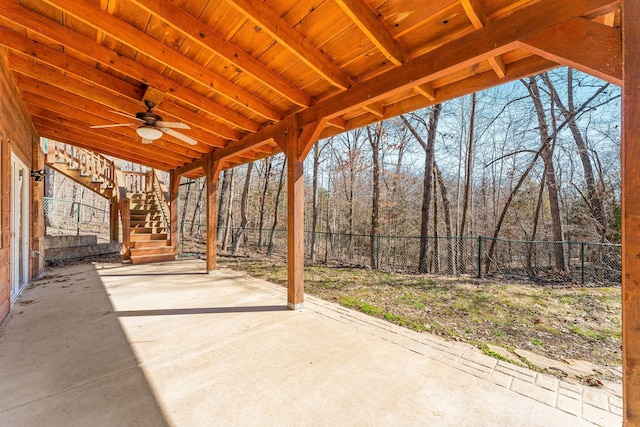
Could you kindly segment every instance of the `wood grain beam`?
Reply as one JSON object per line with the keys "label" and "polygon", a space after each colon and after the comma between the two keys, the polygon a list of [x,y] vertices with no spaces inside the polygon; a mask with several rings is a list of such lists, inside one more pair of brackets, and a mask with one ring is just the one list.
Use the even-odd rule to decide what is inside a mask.
{"label": "wood grain beam", "polygon": [[[412,97],[386,107],[385,112],[385,119],[397,116],[408,111],[413,111],[463,96],[525,77],[543,72],[559,66],[557,63],[536,56],[532,56],[510,64],[505,79],[500,78],[491,70],[457,82],[438,88],[437,99],[430,100],[425,97],[419,96]],[[327,126],[321,134],[319,138],[327,138],[348,130],[359,128],[380,121],[371,115],[362,115],[346,122],[344,130],[337,130]]]}
{"label": "wood grain beam", "polygon": [[436,98],[435,90],[431,84],[430,83],[426,83],[415,87],[414,90],[426,98],[431,101],[434,101]]}
{"label": "wood grain beam", "polygon": [[467,16],[473,25],[475,29],[480,29],[484,27],[486,23],[486,17],[482,3],[481,5],[481,0],[460,0],[463,7]]}
{"label": "wood grain beam", "polygon": [[333,85],[342,89],[346,89],[355,83],[352,79],[315,46],[308,41],[277,14],[260,2],[249,0],[227,0],[228,3],[245,16],[260,27],[279,43],[296,56],[304,63]]}
{"label": "wood grain beam", "polygon": [[[606,0],[575,0],[559,2],[555,0],[542,0],[532,5],[519,9],[507,17],[500,20],[490,22],[483,28],[444,45],[374,78],[359,83],[348,91],[326,99],[299,113],[300,117],[299,123],[304,124],[323,118],[331,118],[362,107],[364,105],[407,90],[440,77],[445,76],[455,70],[471,66],[507,52],[517,47],[520,39],[525,39],[551,27],[576,17],[609,10],[618,6],[618,1]],[[513,31],[513,22],[519,22],[518,32]]]}
{"label": "wood grain beam", "polygon": [[279,120],[282,114],[265,102],[205,67],[192,61],[175,50],[114,16],[99,8],[92,7],[89,2],[70,0],[42,0],[45,2],[76,18],[93,27],[98,28],[129,47],[152,58],[163,65],[201,84],[240,106],[271,120]]}
{"label": "wood grain beam", "polygon": [[380,118],[385,116],[384,115],[384,106],[379,102],[373,102],[375,103],[367,104],[363,105],[363,109],[376,116]]}
{"label": "wood grain beam", "polygon": [[583,18],[575,18],[568,21],[526,38],[522,40],[522,44],[533,53],[597,77],[604,80],[617,85],[622,85],[622,44],[620,28],[615,28],[593,22]]}
{"label": "wood grain beam", "polygon": [[506,67],[504,61],[503,62],[502,56],[496,56],[488,59],[488,61],[491,67],[498,76],[498,77],[503,78],[506,76]]}
{"label": "wood grain beam", "polygon": [[259,130],[259,125],[246,117],[229,109],[186,87],[152,70],[133,60],[118,54],[114,51],[80,35],[71,30],[11,1],[0,2],[0,14],[26,29],[55,43],[65,46],[65,50],[72,50],[82,54],[108,68],[116,71],[148,85],[154,86],[164,92],[212,115],[232,125],[248,131],[255,131]]}
{"label": "wood grain beam", "polygon": [[372,43],[382,52],[385,57],[395,65],[399,65],[407,61],[407,55],[374,13],[363,0],[334,0]]}
{"label": "wood grain beam", "polygon": [[[88,100],[94,101],[106,107],[134,115],[141,110],[139,100],[135,98],[136,94],[135,87],[131,85],[126,92],[115,91],[113,88],[109,91],[96,90],[96,86],[85,82],[49,68],[19,54],[10,53],[8,66],[15,72],[29,77],[36,82],[45,81],[58,88]],[[224,145],[223,141],[214,133],[206,130],[209,123],[206,118],[175,105],[166,102],[162,109],[156,111],[161,112],[166,109],[174,112],[177,117],[192,125],[196,128],[188,132],[190,136],[206,145],[217,147]],[[102,115],[108,111],[104,109],[96,114]],[[93,122],[87,124],[104,124]],[[121,122],[127,118],[120,118]]]}
{"label": "wood grain beam", "polygon": [[312,100],[310,96],[301,90],[295,87],[278,74],[268,68],[259,61],[216,33],[208,26],[173,3],[166,0],[132,0],[138,5],[158,18],[168,23],[183,34],[203,47],[221,56],[254,78],[297,105],[306,107],[310,105]]}

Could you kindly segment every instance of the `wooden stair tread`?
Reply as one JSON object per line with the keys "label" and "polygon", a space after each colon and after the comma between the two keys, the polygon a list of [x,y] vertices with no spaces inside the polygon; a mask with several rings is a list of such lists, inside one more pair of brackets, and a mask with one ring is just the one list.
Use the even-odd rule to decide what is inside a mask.
{"label": "wooden stair tread", "polygon": [[141,255],[131,255],[130,258],[132,264],[141,264],[158,262],[167,261],[175,261],[175,254],[171,253],[172,254],[163,254]]}

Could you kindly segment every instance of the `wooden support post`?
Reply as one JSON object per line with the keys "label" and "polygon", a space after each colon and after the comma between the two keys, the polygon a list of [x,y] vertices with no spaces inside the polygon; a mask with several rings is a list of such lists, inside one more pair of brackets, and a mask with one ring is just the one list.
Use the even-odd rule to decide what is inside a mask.
{"label": "wooden support post", "polygon": [[217,185],[221,167],[221,161],[213,161],[212,155],[208,155],[205,164],[207,196],[207,226],[206,249],[206,268],[209,275],[217,270],[217,225],[218,207],[217,202],[218,200]]}
{"label": "wooden support post", "polygon": [[125,198],[120,200],[120,211],[122,226],[122,231],[123,235],[122,240],[122,253],[123,261],[130,260],[130,199]]}
{"label": "wooden support post", "polygon": [[304,160],[325,124],[326,120],[319,120],[308,125],[303,128],[298,128],[292,120],[288,125],[285,152],[287,159],[287,215],[288,243],[287,247],[288,289],[288,307],[294,310],[302,308],[304,299],[304,173],[303,166]]}
{"label": "wooden support post", "polygon": [[633,0],[623,0],[622,5],[623,85],[622,112],[622,139],[621,150],[622,186],[621,190],[622,202],[622,311],[623,375],[623,421],[625,426],[640,426],[640,242],[640,197],[636,194],[640,183],[640,173],[637,166],[640,162],[640,84],[640,33],[637,29],[637,23],[640,18],[640,2]]}
{"label": "wooden support post", "polygon": [[303,161],[290,151],[297,151],[297,137],[289,138],[289,144],[293,147],[288,147],[287,158],[287,192],[288,200],[287,209],[288,235],[287,256],[288,278],[288,307],[293,310],[303,308],[304,292],[304,184]]}
{"label": "wooden support post", "polygon": [[113,196],[110,201],[110,242],[119,242],[119,234],[118,213],[119,212],[118,205],[118,200],[117,196]]}
{"label": "wooden support post", "polygon": [[170,244],[174,247],[174,252],[177,256],[178,248],[178,206],[179,186],[181,177],[174,172],[170,172],[170,186],[169,191],[170,199],[169,208],[170,212],[169,216],[170,230]]}

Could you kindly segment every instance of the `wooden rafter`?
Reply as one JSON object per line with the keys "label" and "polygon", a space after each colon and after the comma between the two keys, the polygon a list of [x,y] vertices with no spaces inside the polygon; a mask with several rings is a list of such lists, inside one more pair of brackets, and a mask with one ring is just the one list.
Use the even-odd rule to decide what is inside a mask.
{"label": "wooden rafter", "polygon": [[280,119],[282,114],[264,101],[256,97],[205,67],[196,63],[159,41],[101,9],[91,7],[89,3],[72,0],[42,0],[91,26],[99,26],[102,30],[122,43],[152,58],[163,65],[185,76],[198,82],[242,107],[247,109],[268,119]]}
{"label": "wooden rafter", "polygon": [[0,14],[7,17],[24,28],[63,46],[87,56],[104,66],[129,76],[136,80],[153,86],[189,104],[242,129],[250,131],[256,131],[260,128],[258,124],[239,114],[152,70],[93,41],[80,36],[73,31],[13,2],[0,2]]}
{"label": "wooden rafter", "polygon": [[[482,29],[486,24],[487,18],[480,0],[461,0],[464,10],[475,29]],[[488,59],[489,64],[499,77],[502,78],[506,76],[506,69],[502,56],[498,55]]]}
{"label": "wooden rafter", "polygon": [[393,38],[370,8],[365,4],[363,0],[336,0],[336,2],[350,18],[360,29],[388,59],[397,66],[407,61],[407,56],[401,47]]}
{"label": "wooden rafter", "polygon": [[165,0],[133,0],[140,6],[157,17],[171,24],[175,28],[188,37],[202,46],[220,55],[246,72],[253,77],[299,106],[308,106],[311,102],[311,97],[302,91],[294,87],[280,76],[218,34],[212,31],[208,26],[169,1]]}
{"label": "wooden rafter", "polygon": [[576,18],[527,38],[521,42],[534,53],[549,59],[585,72],[617,85],[622,85],[622,66],[621,33],[619,28],[614,28],[593,22],[583,18]]}
{"label": "wooden rafter", "polygon": [[281,17],[261,3],[250,0],[227,0],[230,4],[265,31],[273,38],[295,55],[303,62],[336,87],[346,89],[354,84],[353,79],[338,67],[325,55],[309,42],[299,33],[288,25]]}
{"label": "wooden rafter", "polygon": [[[389,96],[413,89],[417,86],[445,76],[453,71],[472,66],[478,63],[503,54],[519,46],[520,41],[574,18],[617,7],[618,2],[610,0],[585,0],[558,4],[556,0],[542,0],[532,5],[518,10],[507,18],[489,23],[473,33],[455,40],[372,79],[358,84],[346,92],[339,93],[295,114],[300,126],[322,119],[331,119],[381,100]],[[222,150],[227,157],[233,155],[235,150],[244,152],[285,131],[286,125],[285,121],[281,121],[265,128],[261,131],[229,145]],[[521,23],[518,33],[512,32],[512,24],[514,20]],[[449,53],[456,52],[456,56]]]}

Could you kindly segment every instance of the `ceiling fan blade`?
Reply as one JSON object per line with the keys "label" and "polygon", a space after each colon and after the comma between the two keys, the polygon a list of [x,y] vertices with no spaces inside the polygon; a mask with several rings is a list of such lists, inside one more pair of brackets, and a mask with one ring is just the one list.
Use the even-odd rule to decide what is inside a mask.
{"label": "ceiling fan blade", "polygon": [[138,118],[134,115],[129,114],[125,113],[115,110],[110,110],[110,112],[116,114],[126,117],[130,119],[136,120],[140,122],[145,123],[144,120]]}
{"label": "ceiling fan blade", "polygon": [[196,140],[181,133],[165,127],[161,127],[160,130],[178,139],[191,145],[197,145],[197,141]]}
{"label": "ceiling fan blade", "polygon": [[101,125],[91,126],[89,127],[93,129],[104,128],[118,127],[129,126],[138,126],[138,124],[136,123],[132,123],[128,124],[113,124]]}
{"label": "ceiling fan blade", "polygon": [[155,125],[162,127],[180,129],[190,129],[192,128],[188,125],[184,123],[180,122],[169,122],[159,121],[155,123],[157,124]]}

